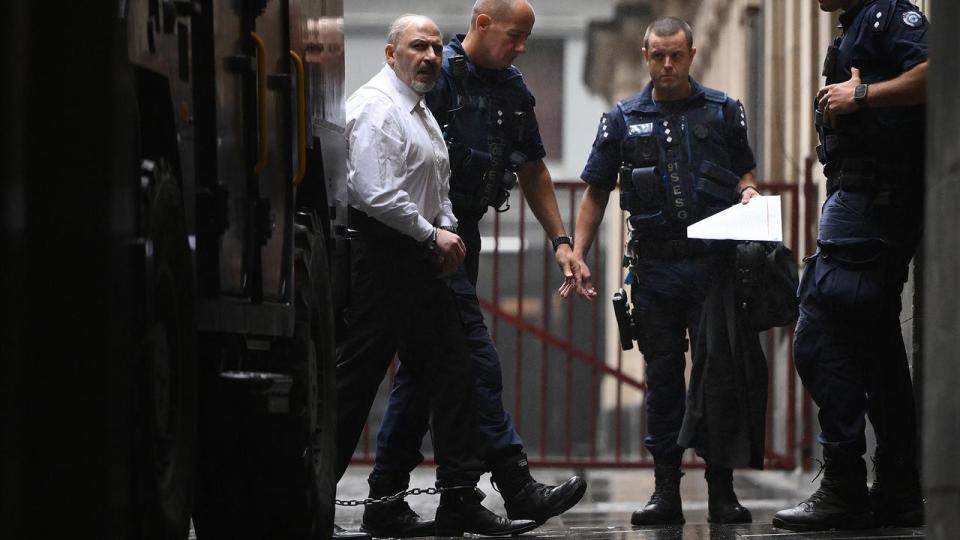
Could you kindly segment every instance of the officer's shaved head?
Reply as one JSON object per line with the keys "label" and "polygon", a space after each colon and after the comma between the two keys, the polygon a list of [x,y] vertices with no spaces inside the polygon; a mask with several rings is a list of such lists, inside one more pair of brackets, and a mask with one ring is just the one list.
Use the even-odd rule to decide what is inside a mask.
{"label": "officer's shaved head", "polygon": [[664,17],[656,20],[648,26],[644,36],[643,43],[643,48],[649,48],[649,40],[651,35],[655,35],[661,37],[670,37],[682,31],[685,36],[688,48],[693,48],[693,31],[689,24],[682,19],[675,17]]}
{"label": "officer's shaved head", "polygon": [[518,5],[528,4],[528,0],[477,0],[474,5],[470,25],[472,29],[475,26],[478,16],[482,14],[486,14],[494,20],[502,20],[510,16]]}

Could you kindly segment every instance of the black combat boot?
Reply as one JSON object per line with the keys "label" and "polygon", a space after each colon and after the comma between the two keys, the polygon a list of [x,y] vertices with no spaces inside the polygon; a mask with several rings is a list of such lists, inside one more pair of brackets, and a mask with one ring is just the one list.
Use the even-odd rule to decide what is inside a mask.
{"label": "black combat boot", "polygon": [[520,452],[501,460],[492,467],[492,480],[503,497],[507,514],[510,519],[523,519],[532,520],[541,525],[550,518],[566,511],[579,502],[585,493],[586,481],[578,476],[574,476],[558,486],[545,485],[533,479],[530,473],[526,453]]}
{"label": "black combat boot", "polygon": [[740,505],[732,486],[732,469],[717,466],[713,466],[708,463],[705,474],[708,486],[708,522],[721,524],[736,523],[752,523],[752,517],[749,510]]}
{"label": "black combat boot", "polygon": [[[367,505],[364,510],[361,530],[375,537],[385,537],[402,538],[422,536],[433,536],[435,531],[434,520],[422,520],[418,514],[412,510],[405,500],[400,499],[392,501]],[[408,489],[408,479],[397,479],[372,475],[368,478],[369,492],[369,498],[376,499],[395,494]]]}
{"label": "black combat boot", "polygon": [[879,452],[873,459],[875,478],[868,492],[868,502],[878,525],[908,527],[917,527],[924,525],[924,502],[917,468],[914,460],[909,458],[886,456]]}
{"label": "black combat boot", "polygon": [[442,492],[439,506],[436,512],[436,536],[461,536],[465,533],[471,533],[488,536],[503,536],[516,535],[532,530],[538,526],[536,522],[531,520],[511,520],[497,515],[480,504],[486,495],[475,486],[463,489],[456,489]]}
{"label": "black combat boot", "polygon": [[795,507],[777,512],[772,522],[775,527],[796,531],[813,531],[833,529],[859,529],[870,528],[873,524],[873,517],[867,503],[866,468],[863,459],[858,456],[831,457],[826,455],[823,471],[824,475],[818,490],[807,499]]}
{"label": "black combat boot", "polygon": [[655,490],[649,501],[643,508],[632,513],[631,524],[636,526],[645,525],[680,525],[685,523],[679,490],[680,480],[683,475],[679,465],[671,465],[655,464]]}

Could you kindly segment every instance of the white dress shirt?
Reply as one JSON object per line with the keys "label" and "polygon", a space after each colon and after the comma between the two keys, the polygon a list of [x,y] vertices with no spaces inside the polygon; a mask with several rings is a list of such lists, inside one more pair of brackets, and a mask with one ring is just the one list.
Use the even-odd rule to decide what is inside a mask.
{"label": "white dress shirt", "polygon": [[392,68],[385,64],[380,72],[347,99],[346,130],[348,157],[348,204],[386,225],[419,241],[431,238],[435,226],[456,226],[457,222],[448,196],[450,168],[448,154],[439,125],[424,104],[421,96],[398,78]]}

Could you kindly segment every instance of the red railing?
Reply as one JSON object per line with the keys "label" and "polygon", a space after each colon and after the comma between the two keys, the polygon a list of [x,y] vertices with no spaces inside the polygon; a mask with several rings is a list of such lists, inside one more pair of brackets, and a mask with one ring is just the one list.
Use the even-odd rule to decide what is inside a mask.
{"label": "red railing", "polygon": [[[515,195],[511,212],[485,216],[482,231],[486,241],[482,256],[478,293],[492,336],[500,351],[504,381],[503,399],[525,444],[532,465],[566,467],[651,467],[654,461],[641,444],[647,421],[643,413],[645,382],[626,367],[622,350],[605,362],[605,320],[611,291],[604,289],[606,238],[601,230],[588,259],[599,294],[592,304],[575,298],[563,300],[555,293],[562,279],[546,237],[520,197]],[[792,360],[792,327],[768,331],[763,341],[770,371],[765,465],[770,468],[794,468],[800,458],[808,457],[813,443],[810,400],[799,384]],[[810,220],[816,215],[816,192],[808,177],[803,186],[783,183],[765,183],[760,187],[765,194],[779,194],[784,198],[785,242],[800,257],[801,249],[812,251]],[[556,182],[557,196],[568,232],[572,232],[576,211],[585,184],[578,182]],[[389,386],[384,385],[354,461],[367,462],[373,459],[371,434],[375,434]],[[627,233],[621,224],[617,247],[621,249]],[[610,211],[604,220],[619,219],[620,213]],[[699,461],[688,451],[688,463],[697,466]],[[625,399],[631,392],[637,399]]]}

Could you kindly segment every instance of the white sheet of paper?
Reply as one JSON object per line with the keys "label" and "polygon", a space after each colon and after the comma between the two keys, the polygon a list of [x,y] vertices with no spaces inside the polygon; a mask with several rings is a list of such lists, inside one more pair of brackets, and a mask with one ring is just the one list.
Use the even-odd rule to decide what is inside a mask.
{"label": "white sheet of paper", "polygon": [[736,204],[727,209],[688,226],[687,232],[688,238],[764,241],[782,241],[782,236],[781,196],[755,196],[746,204]]}

